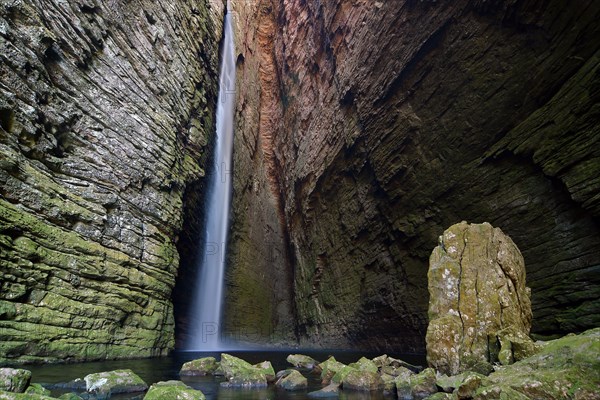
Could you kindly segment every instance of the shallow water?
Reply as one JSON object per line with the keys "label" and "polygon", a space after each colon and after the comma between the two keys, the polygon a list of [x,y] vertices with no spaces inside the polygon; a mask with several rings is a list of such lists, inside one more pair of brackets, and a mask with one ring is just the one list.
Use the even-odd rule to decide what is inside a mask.
{"label": "shallow water", "polygon": [[[202,357],[213,356],[220,360],[220,353],[192,352],[180,352],[168,357],[161,358],[93,362],[69,364],[37,365],[25,367],[32,372],[32,383],[52,384],[65,383],[92,373],[121,369],[131,369],[150,385],[155,382],[169,380],[181,380],[188,385],[203,392],[208,400],[277,399],[285,400],[289,399],[299,400],[308,399],[307,393],[323,388],[319,374],[301,370],[302,374],[307,377],[309,386],[307,390],[296,392],[288,392],[271,385],[263,389],[240,389],[222,388],[219,384],[224,381],[223,377],[206,376],[202,377],[179,377],[178,372],[184,362]],[[275,371],[286,369],[292,367],[286,360],[287,355],[291,353],[299,353],[308,355],[322,362],[332,355],[339,361],[347,364],[356,361],[363,356],[370,358],[377,357],[379,353],[367,353],[331,351],[299,351],[293,350],[284,352],[278,351],[231,351],[227,353],[237,356],[253,364],[266,360],[271,361]],[[370,393],[347,392],[341,391],[339,398],[343,400],[374,399],[380,399],[389,398],[380,393]],[[424,365],[424,356],[389,354],[394,357],[416,365]],[[128,394],[110,397],[113,399],[142,399],[144,394]],[[52,389],[53,395],[57,396],[72,390]]]}

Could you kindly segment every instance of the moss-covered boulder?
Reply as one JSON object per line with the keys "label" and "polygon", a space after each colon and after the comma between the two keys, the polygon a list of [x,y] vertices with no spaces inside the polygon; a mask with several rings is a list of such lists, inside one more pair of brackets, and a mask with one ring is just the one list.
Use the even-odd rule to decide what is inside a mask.
{"label": "moss-covered boulder", "polygon": [[0,368],[0,390],[11,392],[21,393],[25,391],[25,390],[29,384],[31,377],[31,372],[27,370],[23,369],[5,368]]}
{"label": "moss-covered boulder", "polygon": [[349,365],[343,367],[332,377],[331,382],[336,384],[341,385],[344,380],[349,373],[356,370],[355,368]]}
{"label": "moss-covered boulder", "polygon": [[294,391],[303,390],[308,387],[308,383],[307,378],[302,375],[298,370],[292,370],[291,373],[277,381],[276,386],[280,387],[288,391]]}
{"label": "moss-covered boulder", "polygon": [[196,390],[184,384],[183,382],[171,380],[172,381],[163,381],[153,384],[149,389],[144,398],[144,400],[204,400],[205,397],[201,390]]}
{"label": "moss-covered boulder", "polygon": [[185,376],[201,376],[210,374],[214,373],[218,366],[215,357],[205,357],[198,359],[194,360],[184,363],[179,373],[180,375]]}
{"label": "moss-covered boulder", "polygon": [[351,367],[356,368],[356,369],[361,371],[378,372],[378,368],[376,364],[371,360],[364,357],[361,357],[357,362],[353,363],[350,364]]}
{"label": "moss-covered boulder", "polygon": [[319,364],[318,361],[314,360],[312,357],[300,354],[291,354],[287,356],[286,360],[295,367],[299,368],[312,369]]}
{"label": "moss-covered boulder", "polygon": [[402,360],[391,357],[385,354],[372,359],[373,363],[381,370],[388,368],[399,368],[401,367],[409,369],[414,372],[419,372],[423,370],[423,367],[411,364]]}
{"label": "moss-covered boulder", "polygon": [[272,365],[270,361],[263,361],[263,362],[252,365],[262,371],[265,375],[267,382],[274,382],[276,379],[276,374]]}
{"label": "moss-covered boulder", "polygon": [[255,367],[244,360],[228,354],[222,353],[220,365],[223,372],[228,381],[220,383],[222,387],[235,387],[254,388],[267,387],[267,382],[266,371],[262,368]]}
{"label": "moss-covered boulder", "polygon": [[[498,228],[492,227],[489,223],[473,224],[462,222],[449,227],[439,239],[439,244],[431,253],[428,277],[428,286],[430,295],[429,308],[429,324],[426,335],[428,364],[437,370],[451,376],[470,369],[483,373],[492,371],[491,365],[498,361],[498,334],[503,331],[506,343],[517,343],[521,346],[517,352],[520,357],[531,354],[525,348],[531,326],[530,290],[525,286],[525,267],[523,257],[514,242]],[[505,346],[506,362],[510,361],[514,351]]]}
{"label": "moss-covered boulder", "polygon": [[344,390],[365,391],[375,391],[382,390],[384,386],[384,383],[379,373],[367,370],[360,370],[356,369],[349,372],[343,380],[342,383],[342,387]]}
{"label": "moss-covered boulder", "polygon": [[86,384],[86,391],[93,393],[104,395],[109,395],[122,393],[141,392],[148,389],[148,385],[137,375],[131,369],[124,369],[122,370],[117,370],[90,374],[84,377]]}
{"label": "moss-covered boulder", "polygon": [[407,377],[402,376],[396,378],[396,389],[398,398],[402,400],[423,399],[437,392],[438,391],[436,383],[436,373],[432,368],[428,368],[417,374],[411,375]]}
{"label": "moss-covered boulder", "polygon": [[396,388],[395,381],[396,377],[388,374],[382,373],[381,378],[383,382],[383,390],[384,394],[392,395],[396,393]]}
{"label": "moss-covered boulder", "polygon": [[323,362],[319,364],[321,371],[321,379],[323,384],[329,384],[334,375],[342,369],[346,365],[336,360],[332,355],[330,358]]}
{"label": "moss-covered boulder", "polygon": [[441,375],[437,375],[436,380],[436,384],[443,392],[451,393],[458,389],[464,383],[469,379],[479,379],[480,382],[486,376],[475,372],[467,371],[460,374],[452,376]]}
{"label": "moss-covered boulder", "polygon": [[45,388],[41,385],[37,383],[33,383],[29,385],[25,391],[26,394],[34,394],[47,396],[51,396],[51,391]]}
{"label": "moss-covered boulder", "polygon": [[501,368],[482,380],[481,385],[472,398],[479,400],[498,399],[505,398],[520,399],[600,399],[600,327],[578,335],[573,335],[547,342],[538,353],[533,356]]}

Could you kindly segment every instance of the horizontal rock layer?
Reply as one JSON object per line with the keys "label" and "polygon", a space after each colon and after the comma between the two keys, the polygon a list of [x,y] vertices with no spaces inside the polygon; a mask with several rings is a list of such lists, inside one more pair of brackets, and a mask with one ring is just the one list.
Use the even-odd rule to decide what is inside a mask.
{"label": "horizontal rock layer", "polygon": [[[547,334],[579,331],[598,324],[600,265],[600,157],[598,113],[600,43],[595,39],[599,34],[600,3],[587,0],[574,5],[565,1],[459,1],[455,2],[411,1],[394,2],[346,1],[310,2],[291,0],[281,3],[259,2],[256,20],[266,13],[276,17],[277,29],[265,26],[261,34],[273,36],[273,50],[243,53],[244,66],[266,55],[272,59],[260,72],[264,75],[251,81],[264,92],[254,103],[240,96],[240,113],[260,118],[260,129],[239,132],[253,159],[237,163],[235,173],[258,178],[237,183],[234,207],[247,213],[269,206],[279,214],[253,220],[252,232],[265,232],[281,241],[293,273],[298,332],[306,344],[423,351],[427,316],[427,259],[440,234],[451,225],[462,220],[493,223],[512,238],[523,254],[527,270],[527,285],[532,288],[533,332]],[[248,239],[234,238],[234,248],[264,249],[263,233]],[[242,25],[241,37],[254,39],[254,28]],[[286,228],[278,231],[271,228],[279,223]]]}
{"label": "horizontal rock layer", "polygon": [[27,1],[13,0],[0,4],[0,337],[0,363],[46,360],[72,360],[147,356],[165,353],[174,346],[174,322],[171,296],[180,259],[175,244],[182,225],[182,200],[186,185],[201,180],[204,174],[199,163],[212,130],[217,76],[219,27],[213,21],[222,18],[205,2],[165,1],[141,2],[84,0],[67,2],[43,0]]}

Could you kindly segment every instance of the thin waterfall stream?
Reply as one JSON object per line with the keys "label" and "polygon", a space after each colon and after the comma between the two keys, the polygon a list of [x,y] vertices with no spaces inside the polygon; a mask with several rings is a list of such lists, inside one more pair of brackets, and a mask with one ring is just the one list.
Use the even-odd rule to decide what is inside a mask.
{"label": "thin waterfall stream", "polygon": [[216,139],[214,149],[214,168],[207,180],[207,199],[205,207],[206,222],[204,247],[197,262],[200,272],[192,302],[191,326],[188,341],[185,346],[186,350],[214,351],[222,349],[220,325],[222,316],[224,277],[226,248],[229,226],[229,216],[232,188],[231,175],[232,167],[233,129],[235,105],[235,53],[231,14],[228,9],[224,21],[224,28],[216,122]]}

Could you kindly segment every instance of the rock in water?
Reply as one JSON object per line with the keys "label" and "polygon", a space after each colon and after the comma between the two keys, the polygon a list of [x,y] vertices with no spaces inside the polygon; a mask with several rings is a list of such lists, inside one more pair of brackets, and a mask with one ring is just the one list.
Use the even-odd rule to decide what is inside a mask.
{"label": "rock in water", "polygon": [[312,369],[319,364],[317,361],[312,358],[312,357],[300,354],[290,354],[286,359],[289,363],[298,368]]}
{"label": "rock in water", "polygon": [[271,372],[262,367],[256,367],[241,359],[225,353],[221,354],[221,367],[228,382],[222,382],[220,386],[227,387],[256,388],[267,387],[267,374],[271,374]]}
{"label": "rock in water", "polygon": [[11,392],[21,393],[24,392],[28,385],[31,378],[31,372],[27,370],[22,369],[4,368],[0,368],[0,390]]}
{"label": "rock in water", "polygon": [[277,386],[289,391],[294,391],[306,389],[308,387],[308,383],[307,378],[302,375],[301,373],[294,369],[291,373],[284,377],[279,379],[276,384]]}
{"label": "rock in water", "polygon": [[164,381],[153,384],[149,389],[143,400],[174,400],[178,399],[195,400],[204,400],[205,396],[200,390],[196,390],[186,385],[180,381]]}
{"label": "rock in water", "polygon": [[108,396],[121,393],[128,393],[144,391],[148,389],[148,385],[137,375],[129,369],[122,369],[124,370],[119,370],[104,372],[90,374],[84,377],[86,384],[86,390],[91,393],[94,393],[101,396],[106,395]]}
{"label": "rock in water", "polygon": [[[462,222],[449,227],[440,238],[440,242],[431,255],[428,275],[429,301],[429,324],[426,337],[427,347],[427,359],[430,365],[443,373],[454,375],[467,370],[485,373],[491,372],[491,363],[498,361],[499,345],[498,335],[502,330],[502,337],[516,337],[527,342],[532,318],[529,289],[525,285],[525,269],[523,257],[514,242],[498,228],[493,228],[489,223],[473,224]],[[509,360],[524,358],[522,353],[515,358],[513,353],[512,358],[506,355],[502,358]]]}
{"label": "rock in water", "polygon": [[205,357],[198,359],[194,360],[184,363],[180,371],[180,375],[185,376],[201,376],[211,374],[217,369],[217,363],[215,357]]}

